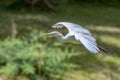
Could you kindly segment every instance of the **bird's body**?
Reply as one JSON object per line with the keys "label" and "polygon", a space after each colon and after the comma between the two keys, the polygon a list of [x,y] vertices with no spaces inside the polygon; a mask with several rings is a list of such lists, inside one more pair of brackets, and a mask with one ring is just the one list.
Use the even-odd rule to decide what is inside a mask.
{"label": "bird's body", "polygon": [[68,22],[59,22],[55,24],[51,27],[54,28],[59,28],[66,27],[68,30],[68,34],[65,35],[65,36],[59,32],[58,31],[54,31],[50,33],[49,34],[56,37],[61,41],[65,42],[68,41],[72,41],[70,40],[75,41],[77,40],[77,41],[82,43],[85,47],[86,48],[87,48],[89,52],[94,53],[98,53],[100,50],[97,45],[96,42],[95,38],[93,38],[92,34],[86,29],[77,24],[72,23]]}

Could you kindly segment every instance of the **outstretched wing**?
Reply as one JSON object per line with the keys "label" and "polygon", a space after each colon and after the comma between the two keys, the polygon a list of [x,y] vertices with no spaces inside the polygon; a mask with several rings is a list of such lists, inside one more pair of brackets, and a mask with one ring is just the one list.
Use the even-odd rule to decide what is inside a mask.
{"label": "outstretched wing", "polygon": [[78,32],[85,33],[86,35],[86,33],[90,35],[92,34],[86,29],[77,24],[72,23],[68,22],[59,22],[55,24],[51,27],[54,28],[59,28],[66,27],[69,32]]}
{"label": "outstretched wing", "polygon": [[77,24],[72,23],[68,22],[60,22],[52,26],[52,28],[62,28],[63,26],[67,28],[69,32],[69,34],[70,32],[72,36],[73,35],[77,41],[80,41],[90,52],[94,53],[98,53],[100,51],[98,47],[97,48],[96,40],[93,38],[91,33],[86,29]]}
{"label": "outstretched wing", "polygon": [[87,35],[83,33],[75,33],[74,35],[76,40],[80,41],[89,51],[90,52],[94,53],[98,53],[100,51],[98,47],[97,46],[95,39],[90,35]]}

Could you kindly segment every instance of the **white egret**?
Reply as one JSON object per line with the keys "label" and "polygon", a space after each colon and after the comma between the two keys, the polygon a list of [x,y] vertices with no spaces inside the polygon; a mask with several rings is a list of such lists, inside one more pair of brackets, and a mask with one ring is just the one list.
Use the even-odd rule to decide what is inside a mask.
{"label": "white egret", "polygon": [[58,39],[61,41],[67,41],[71,40],[71,39],[73,36],[75,41],[76,40],[82,43],[89,52],[94,53],[99,53],[100,49],[101,49],[106,52],[103,48],[97,46],[96,41],[95,37],[94,39],[92,35],[88,30],[77,24],[69,22],[59,22],[55,24],[51,27],[54,28],[59,28],[66,27],[67,28],[69,33],[67,33],[64,37],[64,35],[57,31],[54,31],[46,34],[59,38]]}

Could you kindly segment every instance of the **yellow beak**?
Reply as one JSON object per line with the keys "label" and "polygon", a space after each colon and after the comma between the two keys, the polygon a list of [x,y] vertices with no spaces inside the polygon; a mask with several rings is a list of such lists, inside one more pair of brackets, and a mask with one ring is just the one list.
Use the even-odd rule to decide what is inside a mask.
{"label": "yellow beak", "polygon": [[47,35],[45,36],[50,35],[50,33],[46,33],[43,35]]}

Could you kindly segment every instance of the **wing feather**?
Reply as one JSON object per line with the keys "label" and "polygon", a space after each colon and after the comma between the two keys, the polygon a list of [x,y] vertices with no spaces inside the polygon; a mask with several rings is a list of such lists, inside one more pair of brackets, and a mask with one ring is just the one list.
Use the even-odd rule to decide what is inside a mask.
{"label": "wing feather", "polygon": [[96,42],[90,40],[86,38],[82,35],[80,34],[76,34],[74,35],[76,40],[80,41],[85,47],[86,48],[91,52],[94,53],[98,53],[99,52],[99,48],[97,46]]}
{"label": "wing feather", "polygon": [[91,35],[91,34],[88,30],[77,24],[68,22],[59,22],[55,24],[51,27],[54,28],[59,28],[66,27],[67,28],[69,32],[74,31],[78,32],[76,31],[83,33]]}

